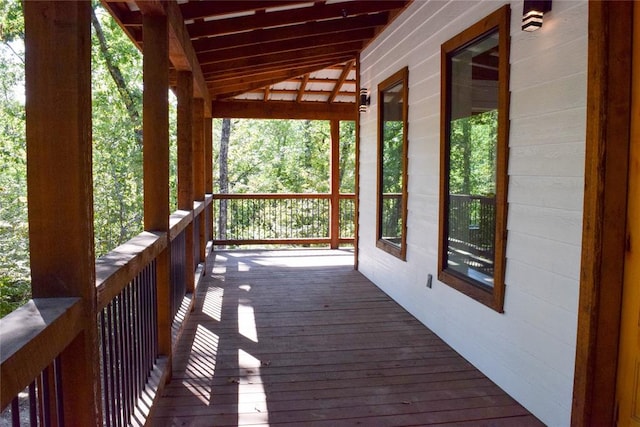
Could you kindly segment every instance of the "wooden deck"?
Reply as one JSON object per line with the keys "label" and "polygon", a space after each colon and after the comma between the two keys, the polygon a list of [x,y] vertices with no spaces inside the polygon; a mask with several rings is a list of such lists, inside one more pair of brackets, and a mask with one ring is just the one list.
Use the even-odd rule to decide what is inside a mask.
{"label": "wooden deck", "polygon": [[376,426],[457,425],[536,426],[542,424],[504,392],[353,268],[353,254],[349,251],[310,250],[306,251],[218,252],[213,272],[201,283],[194,312],[187,323],[174,360],[174,375],[155,411],[154,426],[194,426],[280,425],[301,426]]}

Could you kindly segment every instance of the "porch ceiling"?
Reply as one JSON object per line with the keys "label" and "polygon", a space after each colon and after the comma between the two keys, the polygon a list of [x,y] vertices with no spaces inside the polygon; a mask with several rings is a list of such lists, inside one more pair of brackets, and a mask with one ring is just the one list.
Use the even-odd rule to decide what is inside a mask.
{"label": "porch ceiling", "polygon": [[167,14],[170,26],[170,56],[173,70],[190,69],[194,74],[196,95],[211,101],[211,112],[213,117],[227,117],[322,118],[356,116],[356,60],[361,50],[409,4],[410,0],[355,1],[351,0],[301,1],[297,0],[273,1],[179,1],[175,3],[140,1],[117,1],[103,0],[104,5],[138,47],[143,50],[142,14]]}

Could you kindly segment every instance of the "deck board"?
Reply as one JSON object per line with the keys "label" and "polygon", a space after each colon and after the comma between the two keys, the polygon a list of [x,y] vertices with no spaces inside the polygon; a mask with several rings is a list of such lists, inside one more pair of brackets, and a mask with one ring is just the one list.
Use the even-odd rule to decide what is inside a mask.
{"label": "deck board", "polygon": [[478,425],[497,426],[538,426],[543,424],[352,267],[353,255],[348,251],[310,250],[306,251],[217,252],[214,267],[198,288],[195,309],[186,323],[175,353],[173,377],[154,411],[153,426],[347,426]]}

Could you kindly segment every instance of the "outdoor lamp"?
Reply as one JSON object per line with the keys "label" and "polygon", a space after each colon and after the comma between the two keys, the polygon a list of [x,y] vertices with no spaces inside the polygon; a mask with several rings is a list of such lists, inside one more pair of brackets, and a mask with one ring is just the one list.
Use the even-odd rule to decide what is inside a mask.
{"label": "outdoor lamp", "polygon": [[523,6],[522,29],[524,31],[532,32],[542,27],[544,13],[551,11],[551,0],[524,0]]}
{"label": "outdoor lamp", "polygon": [[363,88],[360,91],[359,107],[359,111],[363,113],[367,112],[368,107],[370,104],[370,98],[368,90],[369,89]]}

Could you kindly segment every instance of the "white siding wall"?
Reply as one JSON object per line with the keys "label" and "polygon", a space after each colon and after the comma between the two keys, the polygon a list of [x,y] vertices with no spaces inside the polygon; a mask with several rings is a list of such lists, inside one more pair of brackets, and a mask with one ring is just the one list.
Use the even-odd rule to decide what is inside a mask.
{"label": "white siding wall", "polygon": [[[486,1],[421,1],[413,3],[361,56],[361,86],[370,89],[372,102],[369,112],[361,115],[361,185],[359,266],[363,273],[548,425],[565,426],[570,420],[576,336],[581,235],[586,113],[587,3],[583,1],[555,1],[542,29],[533,33],[521,32],[522,0],[511,1],[511,87],[508,230],[505,312],[500,314],[437,281],[440,119],[440,44],[508,2]],[[409,66],[409,199],[407,263],[401,261],[375,247],[377,84],[404,66]],[[433,289],[425,287],[428,273],[434,275]]]}

